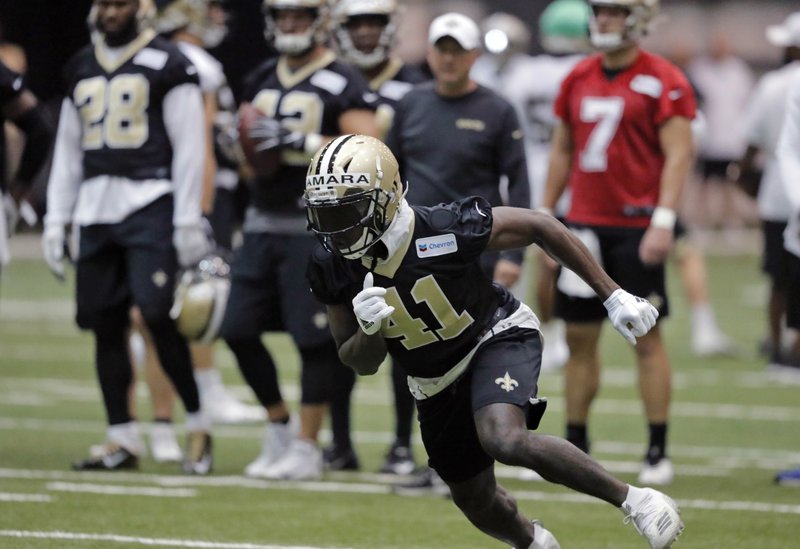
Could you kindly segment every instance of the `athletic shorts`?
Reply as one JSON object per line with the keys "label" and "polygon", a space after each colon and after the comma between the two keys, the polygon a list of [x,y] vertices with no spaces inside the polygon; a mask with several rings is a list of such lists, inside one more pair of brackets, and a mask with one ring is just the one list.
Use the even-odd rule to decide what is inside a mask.
{"label": "athletic shorts", "polygon": [[727,173],[728,166],[733,159],[701,159],[701,163],[704,181],[710,178],[714,178],[728,180]]}
{"label": "athletic shorts", "polygon": [[762,230],[764,241],[764,251],[762,261],[762,271],[768,275],[776,284],[786,284],[788,281],[788,265],[792,254],[784,248],[784,241],[783,234],[787,226],[787,222],[762,221]]}
{"label": "athletic shorts", "polygon": [[441,392],[431,398],[416,401],[422,439],[429,457],[428,463],[447,482],[462,482],[472,478],[493,464],[494,459],[484,451],[479,441],[473,415],[479,409],[492,403],[510,403],[524,408],[527,415],[530,407],[529,400],[537,395],[542,351],[542,339],[537,330],[513,328],[492,338],[479,348],[465,374]]}
{"label": "athletic shorts", "polygon": [[[646,228],[591,227],[576,225],[569,225],[570,230],[583,241],[599,261],[609,276],[625,290],[637,296],[645,298],[660,312],[659,320],[669,316],[669,307],[665,285],[665,265],[645,266],[639,258],[639,245]],[[568,269],[562,268],[557,279],[556,316],[568,322],[597,322],[607,318],[607,311],[602,302],[588,285]]]}
{"label": "athletic shorts", "polygon": [[800,257],[787,252],[788,258],[788,272],[786,320],[787,326],[800,331]]}
{"label": "athletic shorts", "polygon": [[173,198],[165,195],[118,223],[81,226],[79,238],[79,255],[76,265],[77,324],[83,328],[90,329],[110,311],[120,308],[128,308],[133,304],[158,315],[168,315],[174,297],[175,279],[178,268],[176,253],[172,241]]}
{"label": "athletic shorts", "polygon": [[260,336],[264,331],[288,331],[299,348],[316,346],[333,340],[328,325],[326,307],[313,296],[305,275],[311,251],[318,242],[313,235],[295,235],[260,233],[245,233],[242,246],[236,251],[231,273],[232,277],[231,289],[220,333],[224,339],[237,339]]}

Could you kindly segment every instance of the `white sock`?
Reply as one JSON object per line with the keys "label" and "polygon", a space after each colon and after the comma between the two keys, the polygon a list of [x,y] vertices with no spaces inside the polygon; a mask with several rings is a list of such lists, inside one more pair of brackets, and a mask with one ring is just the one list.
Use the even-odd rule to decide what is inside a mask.
{"label": "white sock", "polygon": [[208,393],[214,389],[223,387],[223,383],[221,373],[217,368],[212,367],[207,369],[195,370],[194,375],[200,392]]}
{"label": "white sock", "polygon": [[692,306],[692,324],[695,331],[700,332],[710,331],[714,332],[718,331],[718,328],[713,309],[709,303],[705,303],[703,304]]}
{"label": "white sock", "polygon": [[622,511],[627,513],[631,509],[633,509],[639,506],[647,494],[647,490],[642,488],[638,488],[629,484],[626,498],[621,507]]}
{"label": "white sock", "polygon": [[211,428],[211,422],[209,417],[201,410],[194,413],[187,413],[185,419],[186,428],[188,432],[210,432]]}
{"label": "white sock", "polygon": [[135,370],[140,372],[144,370],[147,354],[147,347],[143,336],[137,331],[131,331],[128,340],[128,345],[131,362]]}
{"label": "white sock", "polygon": [[142,442],[137,422],[129,422],[127,423],[107,426],[107,437],[108,441],[115,443],[123,447],[134,454],[142,454]]}

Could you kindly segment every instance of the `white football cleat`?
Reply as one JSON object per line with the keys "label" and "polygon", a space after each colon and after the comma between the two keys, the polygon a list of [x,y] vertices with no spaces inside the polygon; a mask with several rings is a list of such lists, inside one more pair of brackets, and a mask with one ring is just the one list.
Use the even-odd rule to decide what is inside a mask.
{"label": "white football cleat", "polygon": [[639,484],[648,485],[653,485],[662,486],[670,484],[674,478],[674,468],[669,458],[662,458],[655,465],[650,465],[646,460],[638,477]]}
{"label": "white football cleat", "polygon": [[264,408],[258,405],[245,404],[237,399],[226,390],[225,386],[220,384],[209,389],[200,391],[201,406],[211,419],[213,423],[222,424],[256,423],[266,421],[266,412]]}
{"label": "white football cleat", "polygon": [[293,422],[291,421],[285,424],[271,422],[266,426],[262,441],[262,449],[260,453],[254,461],[247,465],[245,469],[245,475],[249,477],[266,478],[266,474],[270,467],[282,458],[286,453],[295,435]]}
{"label": "white football cleat", "polygon": [[268,479],[279,480],[315,480],[321,478],[323,470],[322,452],[314,442],[301,439],[294,439],[290,444],[288,449],[284,456],[275,463],[268,467],[263,476]]}
{"label": "white football cleat", "polygon": [[719,329],[711,329],[695,330],[692,341],[692,350],[695,355],[700,357],[723,356],[736,356],[739,351],[738,347],[734,341],[728,336],[719,330]]}
{"label": "white football cleat", "polygon": [[159,422],[154,422],[149,429],[149,438],[150,452],[153,459],[156,463],[180,462],[183,457],[183,453],[177,439],[176,433],[174,427],[171,423]]}
{"label": "white football cleat", "polygon": [[642,488],[646,492],[640,503],[634,507],[624,502],[622,508],[625,513],[624,524],[632,522],[637,532],[645,538],[652,549],[667,549],[673,544],[683,531],[684,525],[680,518],[680,512],[676,503],[670,498],[664,494],[651,488]]}
{"label": "white football cleat", "polygon": [[560,545],[553,534],[542,526],[541,522],[535,520],[533,521],[534,527],[534,540],[528,549],[561,549]]}

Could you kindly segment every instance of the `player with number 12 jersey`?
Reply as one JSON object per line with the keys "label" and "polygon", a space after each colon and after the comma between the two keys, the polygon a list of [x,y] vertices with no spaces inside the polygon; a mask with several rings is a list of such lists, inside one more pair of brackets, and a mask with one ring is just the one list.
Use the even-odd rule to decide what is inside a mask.
{"label": "player with number 12 jersey", "polygon": [[566,218],[569,222],[603,226],[648,227],[653,210],[658,204],[664,157],[659,140],[659,129],[663,123],[676,116],[694,119],[696,104],[693,92],[687,80],[678,68],[659,56],[640,50],[638,57],[629,68],[614,72],[603,68],[601,54],[591,56],[579,63],[563,82],[555,106],[555,115],[571,128],[574,152],[568,185],[572,193],[572,202]]}

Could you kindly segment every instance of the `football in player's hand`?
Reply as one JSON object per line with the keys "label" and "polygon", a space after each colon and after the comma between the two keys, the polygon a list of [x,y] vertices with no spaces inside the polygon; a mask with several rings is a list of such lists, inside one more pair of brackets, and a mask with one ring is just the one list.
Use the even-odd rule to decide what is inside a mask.
{"label": "football in player's hand", "polygon": [[250,131],[257,119],[266,115],[256,107],[248,103],[243,103],[239,110],[239,124],[238,128],[239,138],[243,152],[247,161],[253,168],[257,176],[266,177],[271,177],[277,172],[280,166],[281,156],[281,150],[279,147],[262,150],[259,148],[260,140],[252,138]]}

